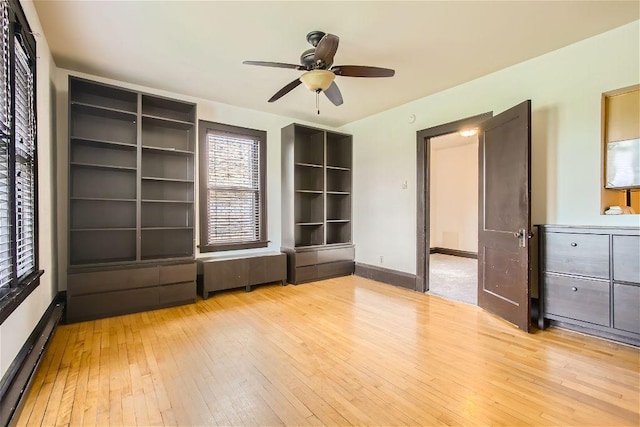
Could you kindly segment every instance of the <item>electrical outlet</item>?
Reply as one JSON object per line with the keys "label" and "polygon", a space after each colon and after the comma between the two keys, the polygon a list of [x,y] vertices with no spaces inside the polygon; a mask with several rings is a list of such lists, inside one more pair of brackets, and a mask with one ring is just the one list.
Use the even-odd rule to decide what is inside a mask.
{"label": "electrical outlet", "polygon": [[382,266],[383,262],[383,256],[380,256],[380,263]]}
{"label": "electrical outlet", "polygon": [[408,181],[406,180],[405,179],[402,183],[402,189],[404,190],[408,189]]}

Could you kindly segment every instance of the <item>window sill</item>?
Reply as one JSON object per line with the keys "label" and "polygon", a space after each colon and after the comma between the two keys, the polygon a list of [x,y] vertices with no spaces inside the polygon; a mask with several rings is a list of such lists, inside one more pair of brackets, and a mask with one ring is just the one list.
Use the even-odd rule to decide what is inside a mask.
{"label": "window sill", "polygon": [[40,277],[44,274],[44,270],[38,270],[28,276],[19,284],[15,287],[11,288],[6,287],[0,289],[0,326],[40,284]]}
{"label": "window sill", "polygon": [[238,250],[259,248],[263,248],[268,246],[269,241],[258,241],[260,242],[239,243],[222,245],[210,246],[199,246],[200,253],[214,252],[229,251]]}

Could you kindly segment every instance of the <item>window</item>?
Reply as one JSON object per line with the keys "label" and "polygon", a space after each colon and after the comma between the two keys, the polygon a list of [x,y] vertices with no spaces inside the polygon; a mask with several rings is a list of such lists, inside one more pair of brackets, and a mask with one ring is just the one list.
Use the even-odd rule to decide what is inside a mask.
{"label": "window", "polygon": [[200,121],[199,153],[200,157],[200,252],[206,252],[267,247],[266,224],[266,199],[265,195],[266,169],[266,132],[204,121]]}
{"label": "window", "polygon": [[32,36],[23,13],[17,1],[0,0],[0,168],[0,287],[11,288],[28,281],[37,273],[37,258],[36,254],[37,228],[36,208],[37,204],[36,171],[36,128],[35,105],[35,40]]}

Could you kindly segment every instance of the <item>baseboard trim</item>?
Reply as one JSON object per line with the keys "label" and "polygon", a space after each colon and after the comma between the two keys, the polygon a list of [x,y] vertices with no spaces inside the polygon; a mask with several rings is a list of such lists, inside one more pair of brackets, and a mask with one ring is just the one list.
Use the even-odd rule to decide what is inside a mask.
{"label": "baseboard trim", "polygon": [[354,275],[401,287],[412,290],[416,290],[416,275],[385,268],[356,262]]}
{"label": "baseboard trim", "polygon": [[464,251],[455,249],[443,248],[439,247],[430,248],[430,254],[437,253],[447,255],[462,257],[468,258],[477,259],[478,256],[476,252]]}
{"label": "baseboard trim", "polygon": [[28,389],[56,328],[63,316],[66,298],[64,293],[58,293],[49,306],[1,380],[0,381],[0,425],[15,425],[16,417],[19,413]]}

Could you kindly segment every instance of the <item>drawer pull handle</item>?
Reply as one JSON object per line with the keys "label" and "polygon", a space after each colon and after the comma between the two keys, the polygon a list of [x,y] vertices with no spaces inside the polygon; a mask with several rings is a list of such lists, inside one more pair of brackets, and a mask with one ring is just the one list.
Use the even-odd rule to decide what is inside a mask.
{"label": "drawer pull handle", "polygon": [[577,292],[578,288],[576,287],[572,287],[571,290],[575,292]]}
{"label": "drawer pull handle", "polygon": [[572,242],[571,245],[573,247],[577,247],[577,243],[576,242]]}

